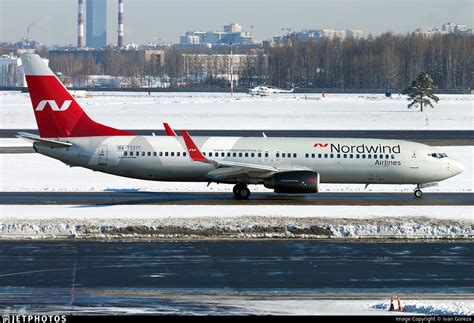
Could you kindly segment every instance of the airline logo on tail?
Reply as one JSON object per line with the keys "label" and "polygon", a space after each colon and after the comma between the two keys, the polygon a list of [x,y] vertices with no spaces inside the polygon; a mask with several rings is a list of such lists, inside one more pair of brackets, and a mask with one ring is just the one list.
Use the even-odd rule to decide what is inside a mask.
{"label": "airline logo on tail", "polygon": [[35,110],[36,111],[43,111],[43,110],[49,102],[49,105],[53,111],[65,111],[68,109],[72,102],[72,100],[65,100],[61,106],[58,105],[55,100],[43,100],[39,102]]}

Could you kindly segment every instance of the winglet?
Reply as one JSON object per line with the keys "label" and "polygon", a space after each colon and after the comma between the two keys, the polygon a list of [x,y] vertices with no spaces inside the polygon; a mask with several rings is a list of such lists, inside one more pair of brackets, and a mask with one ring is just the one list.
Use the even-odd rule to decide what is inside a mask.
{"label": "winglet", "polygon": [[202,155],[202,154],[195,144],[188,132],[185,130],[181,130],[182,135],[186,145],[186,147],[192,160],[195,161],[207,163],[211,163],[212,162]]}
{"label": "winglet", "polygon": [[168,123],[163,123],[165,129],[168,136],[177,136],[173,129],[170,127]]}

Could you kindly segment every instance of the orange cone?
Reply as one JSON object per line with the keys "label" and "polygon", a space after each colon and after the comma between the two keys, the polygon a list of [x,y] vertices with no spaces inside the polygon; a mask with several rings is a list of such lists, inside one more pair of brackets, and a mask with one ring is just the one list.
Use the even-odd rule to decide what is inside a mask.
{"label": "orange cone", "polygon": [[401,312],[403,312],[404,308],[401,304],[399,296],[397,299],[398,303],[398,310]]}

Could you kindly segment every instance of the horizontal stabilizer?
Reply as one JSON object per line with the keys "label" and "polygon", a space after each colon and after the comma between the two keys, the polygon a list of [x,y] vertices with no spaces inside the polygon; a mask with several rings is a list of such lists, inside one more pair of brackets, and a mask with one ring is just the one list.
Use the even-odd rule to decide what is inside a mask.
{"label": "horizontal stabilizer", "polygon": [[16,137],[25,139],[26,140],[35,143],[39,143],[52,148],[65,148],[70,147],[74,144],[67,142],[65,142],[54,140],[42,138],[40,136],[33,134],[23,132],[19,132],[17,136]]}

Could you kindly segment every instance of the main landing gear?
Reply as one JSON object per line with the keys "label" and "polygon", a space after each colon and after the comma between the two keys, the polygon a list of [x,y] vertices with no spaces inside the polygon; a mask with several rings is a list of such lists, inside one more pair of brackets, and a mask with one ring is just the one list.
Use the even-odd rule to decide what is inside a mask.
{"label": "main landing gear", "polygon": [[240,184],[236,184],[233,189],[233,193],[236,198],[243,199],[248,199],[251,193],[247,186],[247,185],[239,183]]}
{"label": "main landing gear", "polygon": [[421,190],[420,184],[417,184],[417,186],[414,191],[414,196],[419,199],[420,198],[421,198],[423,194]]}

